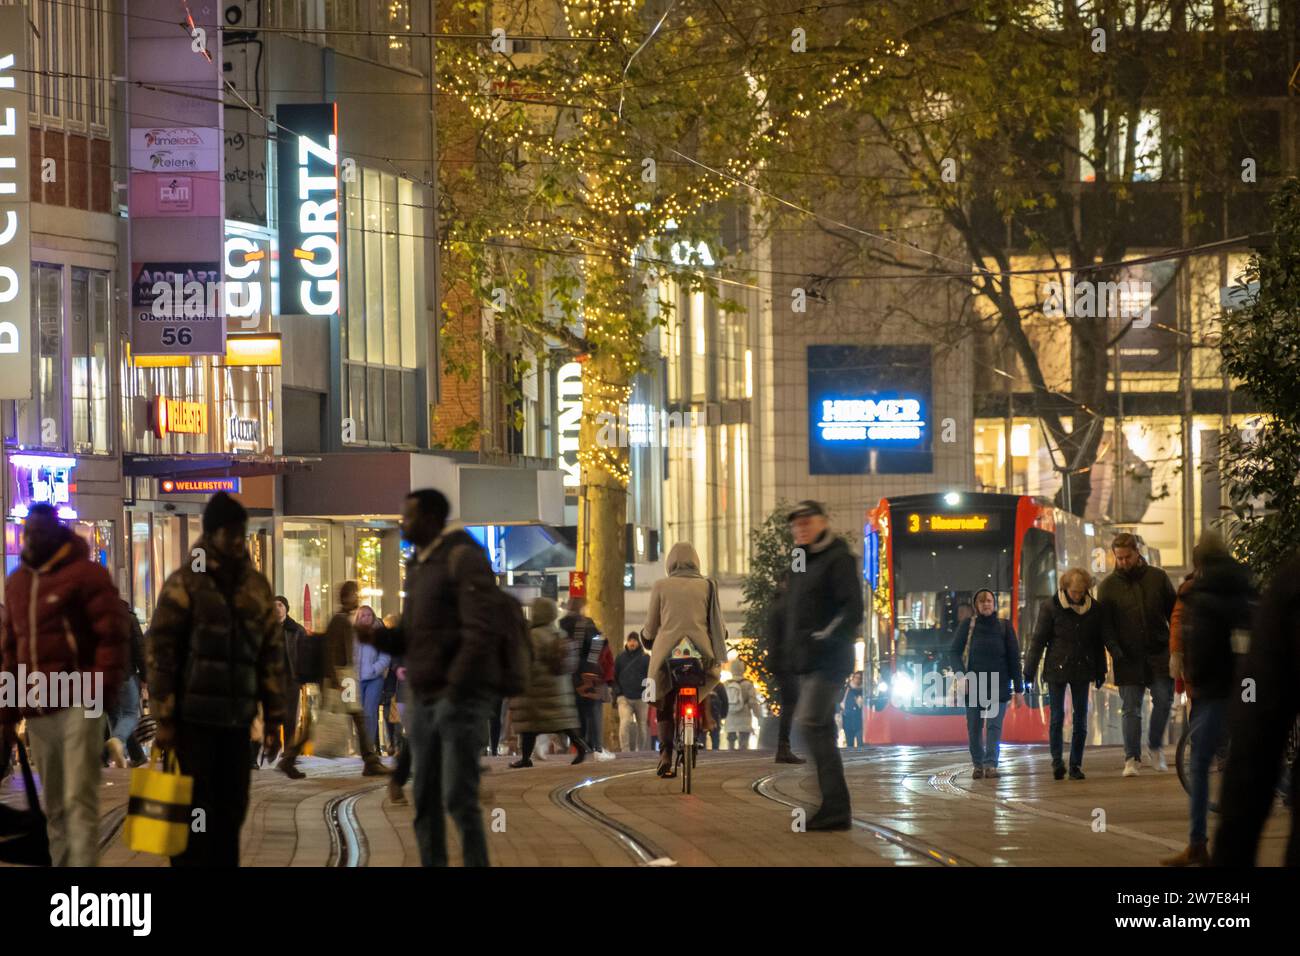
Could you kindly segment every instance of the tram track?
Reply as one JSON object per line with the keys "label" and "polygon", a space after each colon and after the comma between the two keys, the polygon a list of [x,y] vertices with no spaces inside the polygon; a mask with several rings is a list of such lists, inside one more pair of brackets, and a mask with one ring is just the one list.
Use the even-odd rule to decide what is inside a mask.
{"label": "tram track", "polygon": [[[869,832],[878,839],[930,863],[946,867],[977,866],[974,862],[959,855],[943,849],[926,840],[904,832],[874,819],[854,814],[852,821],[855,828]],[[751,785],[752,791],[761,797],[794,809],[806,809],[803,804],[780,792],[777,786],[777,781],[794,776],[799,771],[791,770],[779,770],[761,777]],[[897,754],[872,754],[843,760],[844,766],[870,766],[881,762],[887,757],[895,758]]]}
{"label": "tram track", "polygon": [[356,805],[362,797],[381,788],[384,784],[376,784],[338,794],[325,801],[324,814],[331,845],[328,867],[365,867],[369,862],[369,844],[356,816]]}
{"label": "tram track", "polygon": [[664,849],[636,830],[593,807],[582,799],[581,792],[585,789],[616,780],[651,773],[653,768],[638,770],[593,777],[574,783],[564,783],[554,788],[549,795],[553,803],[597,826],[628,852],[639,865],[650,866],[676,865]]}

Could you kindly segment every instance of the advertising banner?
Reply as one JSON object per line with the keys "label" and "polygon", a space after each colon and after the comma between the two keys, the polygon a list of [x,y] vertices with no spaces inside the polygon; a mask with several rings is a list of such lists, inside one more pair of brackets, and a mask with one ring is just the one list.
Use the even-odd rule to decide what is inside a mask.
{"label": "advertising banner", "polygon": [[25,6],[0,6],[0,399],[28,399],[32,397],[30,197],[28,102],[27,38],[30,29]]}
{"label": "advertising banner", "polygon": [[276,118],[279,212],[280,314],[332,317],[341,313],[341,254],[337,112],[335,103],[279,105]]}
{"label": "advertising banner", "polygon": [[133,264],[132,299],[133,353],[147,355],[172,354],[183,355],[224,353],[225,323],[222,308],[222,274],[220,261],[202,262],[149,262]]}

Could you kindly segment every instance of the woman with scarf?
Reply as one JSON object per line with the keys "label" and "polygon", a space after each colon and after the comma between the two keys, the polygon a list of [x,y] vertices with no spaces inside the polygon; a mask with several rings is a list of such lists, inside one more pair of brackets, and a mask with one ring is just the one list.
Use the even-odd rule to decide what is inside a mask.
{"label": "woman with scarf", "polygon": [[[687,653],[698,658],[707,678],[704,686],[698,689],[698,700],[706,701],[720,680],[721,666],[727,656],[721,609],[715,584],[701,573],[699,556],[691,544],[679,541],[670,551],[666,560],[667,577],[655,582],[651,591],[646,625],[643,630],[643,642],[651,651],[648,677],[657,715],[661,754],[657,773],[664,778],[674,776],[673,761],[675,701],[676,694],[670,685],[668,662],[672,657]],[[701,706],[702,730],[708,732],[712,724],[707,706]]]}
{"label": "woman with scarf", "polygon": [[1089,684],[1093,683],[1100,689],[1106,675],[1107,665],[1104,644],[1104,613],[1089,593],[1094,579],[1083,568],[1072,568],[1061,576],[1059,590],[1054,599],[1042,605],[1025,660],[1024,675],[1026,685],[1033,686],[1042,660],[1042,680],[1049,688],[1050,718],[1049,744],[1055,780],[1063,779],[1067,772],[1063,757],[1063,736],[1065,694],[1068,687],[1073,709],[1072,735],[1068,773],[1071,779],[1085,779],[1081,766],[1086,739]]}
{"label": "woman with scarf", "polygon": [[965,698],[968,734],[975,778],[996,778],[1001,732],[1008,704],[1014,699],[1016,707],[1023,706],[1021,661],[1018,640],[1010,622],[998,617],[996,598],[992,591],[982,589],[973,596],[975,615],[959,628],[950,650],[953,669],[965,677]]}

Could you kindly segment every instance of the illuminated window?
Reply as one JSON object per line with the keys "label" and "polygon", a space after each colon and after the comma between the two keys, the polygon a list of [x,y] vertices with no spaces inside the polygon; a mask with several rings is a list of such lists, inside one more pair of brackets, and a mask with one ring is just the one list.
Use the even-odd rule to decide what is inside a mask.
{"label": "illuminated window", "polygon": [[1099,138],[1095,114],[1085,111],[1080,112],[1079,150],[1081,154],[1091,159],[1080,158],[1080,177],[1083,182],[1097,182],[1096,159],[1104,159],[1106,180],[1151,181],[1160,179],[1163,174],[1162,143],[1159,110],[1141,110],[1138,117],[1132,156],[1128,155],[1128,117],[1103,115],[1103,127]]}

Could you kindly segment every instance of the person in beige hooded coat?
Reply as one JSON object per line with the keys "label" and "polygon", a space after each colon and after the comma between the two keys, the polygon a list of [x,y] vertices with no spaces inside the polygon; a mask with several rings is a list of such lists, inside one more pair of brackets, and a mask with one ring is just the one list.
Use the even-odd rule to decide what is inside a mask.
{"label": "person in beige hooded coat", "polygon": [[660,768],[672,767],[673,727],[673,710],[668,701],[670,686],[667,662],[682,639],[688,639],[700,653],[707,680],[699,692],[699,699],[704,701],[720,681],[721,667],[726,660],[726,636],[716,585],[701,573],[699,555],[690,543],[680,541],[669,551],[666,561],[667,577],[656,581],[651,590],[647,620],[642,632],[644,644],[651,649],[648,675],[656,709],[661,747]]}

